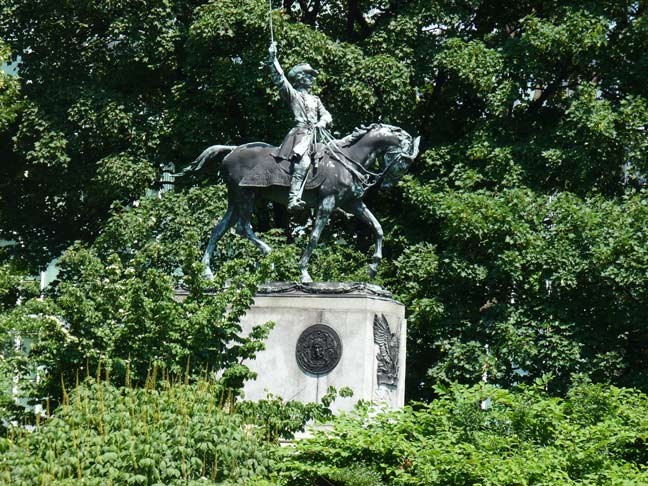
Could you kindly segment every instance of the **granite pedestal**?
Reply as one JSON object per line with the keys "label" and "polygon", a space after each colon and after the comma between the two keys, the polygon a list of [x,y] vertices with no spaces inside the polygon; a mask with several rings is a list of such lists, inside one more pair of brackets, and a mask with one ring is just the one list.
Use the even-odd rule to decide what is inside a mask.
{"label": "granite pedestal", "polygon": [[317,403],[332,385],[337,388],[348,387],[353,390],[353,398],[337,398],[331,407],[334,412],[351,409],[359,399],[397,408],[404,405],[404,386],[406,339],[406,326],[404,306],[393,299],[390,294],[379,287],[367,284],[335,283],[298,284],[275,282],[260,287],[254,303],[241,322],[244,334],[254,326],[271,320],[276,324],[266,342],[266,349],[258,354],[256,359],[246,364],[259,375],[256,380],[247,382],[244,391],[246,399],[257,400],[265,398],[269,392],[284,399]]}

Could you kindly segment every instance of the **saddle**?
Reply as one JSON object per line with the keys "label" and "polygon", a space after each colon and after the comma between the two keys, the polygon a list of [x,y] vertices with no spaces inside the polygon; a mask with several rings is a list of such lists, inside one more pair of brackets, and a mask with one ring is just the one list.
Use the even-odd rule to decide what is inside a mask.
{"label": "saddle", "polygon": [[[292,162],[285,159],[276,158],[270,151],[260,164],[258,164],[252,171],[243,177],[239,183],[239,187],[258,187],[281,186],[290,187],[292,176]],[[331,169],[330,161],[331,157],[324,144],[317,144],[311,157],[312,161],[307,176],[305,186],[305,190],[317,189],[322,185]]]}

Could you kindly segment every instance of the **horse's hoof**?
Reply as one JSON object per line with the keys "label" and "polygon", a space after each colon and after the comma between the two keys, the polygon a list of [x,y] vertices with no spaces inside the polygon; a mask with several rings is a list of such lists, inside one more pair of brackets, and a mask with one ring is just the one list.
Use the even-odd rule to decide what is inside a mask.
{"label": "horse's hoof", "polygon": [[206,267],[204,272],[203,273],[203,278],[210,281],[214,280],[214,275],[210,267]]}
{"label": "horse's hoof", "polygon": [[377,274],[378,269],[377,268],[377,264],[376,266],[372,265],[369,265],[368,272],[370,278],[375,278]]}
{"label": "horse's hoof", "polygon": [[302,212],[306,209],[307,205],[306,204],[303,200],[299,199],[295,199],[295,200],[290,201],[287,207],[288,212],[292,214],[298,214]]}

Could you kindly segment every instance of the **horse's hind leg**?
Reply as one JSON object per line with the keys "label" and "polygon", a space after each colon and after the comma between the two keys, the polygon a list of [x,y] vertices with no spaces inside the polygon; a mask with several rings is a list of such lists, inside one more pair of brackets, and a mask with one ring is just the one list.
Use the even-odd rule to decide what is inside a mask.
{"label": "horse's hind leg", "polygon": [[251,241],[266,255],[272,251],[272,248],[255,234],[250,221],[254,204],[254,193],[250,191],[246,191],[241,194],[239,206],[239,218],[237,222],[238,232]]}
{"label": "horse's hind leg", "polygon": [[204,277],[210,280],[214,278],[210,265],[211,256],[217,243],[225,233],[234,223],[236,210],[231,200],[230,200],[225,214],[221,220],[217,223],[213,229],[206,249],[202,259],[202,262],[205,268],[204,273]]}
{"label": "horse's hind leg", "polygon": [[242,234],[256,245],[263,253],[265,255],[269,254],[272,250],[272,248],[255,234],[251,225],[249,221],[242,224]]}

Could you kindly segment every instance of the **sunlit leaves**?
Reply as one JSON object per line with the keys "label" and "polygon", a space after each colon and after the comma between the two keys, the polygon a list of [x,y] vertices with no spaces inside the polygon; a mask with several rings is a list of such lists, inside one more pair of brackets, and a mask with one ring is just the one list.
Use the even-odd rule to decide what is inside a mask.
{"label": "sunlit leaves", "polygon": [[333,429],[297,444],[295,454],[289,455],[281,467],[282,474],[292,485],[319,478],[329,480],[354,465],[380,475],[380,479],[371,481],[372,475],[365,473],[367,484],[412,484],[441,485],[459,482],[463,484],[582,484],[612,483],[627,481],[642,483],[647,479],[645,470],[646,412],[647,396],[632,390],[592,385],[580,385],[571,389],[565,400],[551,397],[543,390],[547,380],[539,378],[532,386],[513,392],[488,386],[436,388],[440,397],[432,403],[389,413],[378,413],[370,408],[337,420]]}
{"label": "sunlit leaves", "polygon": [[151,379],[146,389],[117,388],[107,383],[88,382],[70,392],[65,404],[57,411],[56,416],[31,432],[18,429],[13,431],[10,439],[0,438],[0,481],[15,484],[30,484],[38,477],[44,481],[135,484],[173,484],[177,482],[198,481],[213,485],[226,480],[236,484],[252,484],[269,473],[270,450],[253,427],[246,426],[240,416],[222,409],[228,398],[227,391],[212,382],[202,380],[192,386],[160,379],[160,390],[155,389],[155,380]]}

